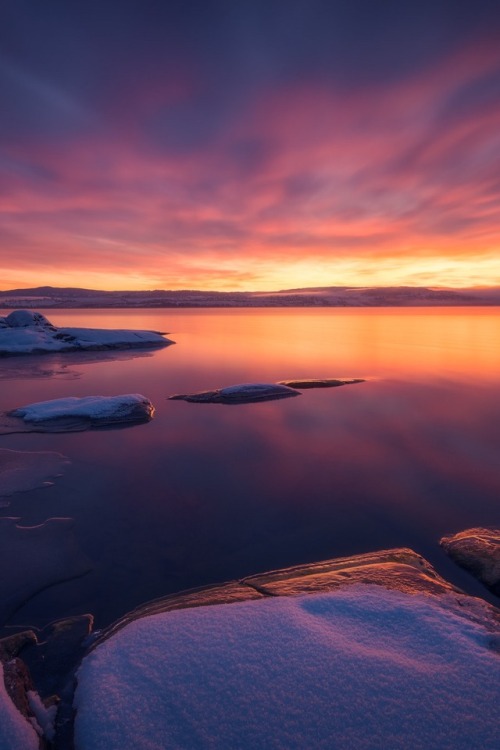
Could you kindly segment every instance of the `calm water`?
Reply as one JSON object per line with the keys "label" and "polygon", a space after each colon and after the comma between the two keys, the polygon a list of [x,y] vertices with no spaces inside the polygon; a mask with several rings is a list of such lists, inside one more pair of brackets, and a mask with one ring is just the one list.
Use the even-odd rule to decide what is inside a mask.
{"label": "calm water", "polygon": [[[92,360],[71,355],[1,360],[0,411],[34,401],[72,395],[143,393],[157,406],[153,422],[132,428],[61,435],[14,435],[0,437],[0,448],[61,451],[72,461],[53,487],[17,494],[2,515],[20,516],[24,525],[39,523],[50,517],[73,517],[78,549],[91,561],[92,571],[81,579],[52,587],[34,598],[15,616],[14,623],[40,624],[68,614],[93,611],[99,627],[150,598],[192,586],[225,580],[278,567],[393,546],[410,546],[432,561],[438,570],[472,592],[483,590],[448,561],[437,546],[440,535],[475,525],[497,525],[500,521],[500,309],[452,309],[128,311],[47,311],[55,325],[156,329],[169,332],[177,345],[149,353],[95,356]],[[367,377],[366,383],[334,389],[306,391],[299,398],[233,407],[168,401],[166,396],[244,382],[334,376]]]}

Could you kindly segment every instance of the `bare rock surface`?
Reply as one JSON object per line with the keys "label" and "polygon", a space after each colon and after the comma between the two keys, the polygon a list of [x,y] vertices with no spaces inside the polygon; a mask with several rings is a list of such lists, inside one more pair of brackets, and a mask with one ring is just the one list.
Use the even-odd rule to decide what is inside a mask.
{"label": "bare rock surface", "polygon": [[170,396],[170,400],[181,400],[198,403],[220,403],[229,405],[276,400],[300,395],[299,391],[282,384],[272,383],[245,383],[214,390],[201,392],[193,394],[181,394]]}
{"label": "bare rock surface", "polygon": [[327,378],[325,379],[307,379],[287,380],[279,381],[279,384],[286,385],[286,386],[300,390],[316,388],[328,388],[365,382],[364,379],[349,379]]}
{"label": "bare rock surface", "polygon": [[156,331],[56,327],[41,313],[30,310],[17,310],[0,319],[0,355],[12,355],[54,352],[91,351],[113,349],[124,349],[146,347],[163,347],[175,343]]}
{"label": "bare rock surface", "polygon": [[[408,548],[396,548],[291,567],[250,576],[243,579],[184,591],[154,600],[138,607],[101,632],[92,647],[105,640],[130,623],[141,618],[174,610],[219,604],[229,604],[246,600],[280,596],[297,596],[306,594],[329,592],[354,584],[372,584],[409,594],[423,593],[433,595],[450,595],[453,601],[474,601],[481,619],[491,620],[492,626],[499,624],[498,612],[481,600],[476,600],[466,595],[439,575],[425,558]],[[472,616],[473,606],[470,610]]]}
{"label": "bare rock surface", "polygon": [[500,597],[500,529],[471,528],[453,535],[443,537],[440,541],[441,545],[452,559],[459,565],[472,573],[496,595]]}
{"label": "bare rock surface", "polygon": [[[84,653],[86,642],[92,630],[93,624],[93,615],[85,614],[55,621],[35,633],[31,631],[24,631],[18,634],[19,639],[24,636],[26,640],[22,647],[21,656],[28,667],[32,678],[38,692],[45,697],[55,694],[59,695],[63,692],[68,678]],[[5,639],[8,643],[13,637]],[[0,639],[0,649],[3,644]]]}
{"label": "bare rock surface", "polygon": [[322,562],[282,569],[248,577],[241,582],[253,587],[265,595],[274,596],[300,595],[334,590],[342,586],[360,583],[374,584],[408,593],[423,592],[437,594],[456,592],[456,588],[439,576],[430,564],[421,556],[410,549],[400,548],[334,559]]}

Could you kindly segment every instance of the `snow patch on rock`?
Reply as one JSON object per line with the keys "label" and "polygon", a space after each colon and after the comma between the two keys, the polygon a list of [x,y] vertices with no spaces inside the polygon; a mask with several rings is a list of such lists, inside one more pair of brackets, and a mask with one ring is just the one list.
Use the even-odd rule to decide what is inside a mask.
{"label": "snow patch on rock", "polygon": [[67,424],[66,420],[70,420],[71,430],[81,422],[81,428],[145,421],[150,420],[154,414],[154,408],[151,402],[144,396],[140,394],[126,394],[115,396],[68,397],[30,404],[11,411],[7,416],[22,419],[27,425],[52,427],[60,424],[63,429]]}
{"label": "snow patch on rock", "polygon": [[446,750],[497,749],[500,739],[497,718],[500,677],[498,655],[489,648],[491,636],[486,627],[450,610],[439,597],[384,590],[377,586],[357,585],[332,593],[293,597],[277,597],[156,614],[133,622],[105,641],[85,658],[77,676],[75,737],[77,750],[135,750],[146,742],[150,748],[243,748],[339,750],[385,750],[397,747]]}
{"label": "snow patch on rock", "polygon": [[173,343],[160,332],[139,330],[128,330],[77,328],[57,328],[41,313],[29,310],[16,310],[3,318],[0,327],[0,355],[8,355],[53,352],[82,351],[90,351],[112,349],[123,349],[145,347],[163,347]]}

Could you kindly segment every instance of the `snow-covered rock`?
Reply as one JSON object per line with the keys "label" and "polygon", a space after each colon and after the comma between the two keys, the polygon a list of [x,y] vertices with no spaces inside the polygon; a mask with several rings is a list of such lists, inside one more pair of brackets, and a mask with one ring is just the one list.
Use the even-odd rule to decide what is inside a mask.
{"label": "snow-covered rock", "polygon": [[443,537],[440,541],[441,545],[449,555],[457,564],[473,573],[482,582],[496,594],[500,596],[500,529],[471,528],[453,535]]}
{"label": "snow-covered rock", "polygon": [[183,400],[191,402],[208,403],[239,404],[280,399],[300,395],[298,391],[285,385],[274,383],[246,383],[225,387],[220,389],[192,394],[180,394],[168,397],[173,400]]}
{"label": "snow-covered rock", "polygon": [[43,314],[29,310],[17,310],[4,317],[0,326],[0,355],[8,355],[53,352],[86,351],[148,347],[163,347],[173,343],[161,333],[155,331],[76,328],[58,328],[52,325]]}
{"label": "snow-covered rock", "polygon": [[0,748],[3,750],[39,750],[40,747],[39,736],[31,722],[20,712],[11,699],[6,689],[4,679],[4,671],[2,662],[0,660]]}
{"label": "snow-covered rock", "polygon": [[386,590],[379,586],[358,584],[332,592],[305,596],[275,597],[167,612],[135,620],[101,644],[85,658],[79,671],[76,695],[75,745],[78,750],[133,750],[146,746],[151,749],[252,748],[310,750],[383,750],[406,747],[415,750],[497,750],[500,738],[497,718],[500,677],[498,654],[491,649],[492,635],[484,623],[467,617],[467,608],[457,606],[454,595],[435,596]]}
{"label": "snow-covered rock", "polygon": [[39,429],[50,431],[71,431],[80,430],[96,427],[149,421],[153,417],[154,408],[151,402],[144,396],[140,394],[127,394],[115,396],[68,397],[30,404],[13,410],[7,414],[8,418],[21,419],[28,428]]}
{"label": "snow-covered rock", "polygon": [[16,310],[6,316],[5,321],[8,327],[15,328],[33,327],[38,328],[46,328],[51,330],[55,330],[55,328],[42,313],[37,312],[30,310]]}

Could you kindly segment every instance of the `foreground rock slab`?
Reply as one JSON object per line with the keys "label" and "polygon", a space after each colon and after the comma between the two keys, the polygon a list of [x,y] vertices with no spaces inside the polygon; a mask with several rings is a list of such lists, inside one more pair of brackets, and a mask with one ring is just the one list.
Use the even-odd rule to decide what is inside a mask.
{"label": "foreground rock slab", "polygon": [[347,585],[360,584],[373,584],[411,594],[417,593],[442,594],[459,591],[436,573],[433,567],[424,558],[408,548],[399,548],[329,560],[317,563],[276,570],[245,578],[241,582],[256,589],[264,595],[273,596],[292,596],[336,590]]}
{"label": "foreground rock slab", "polygon": [[496,595],[500,597],[500,529],[471,528],[453,535],[443,537],[440,541],[441,545],[453,560],[459,565],[472,573]]}
{"label": "foreground rock slab", "polygon": [[0,420],[0,433],[36,431],[34,432],[59,432],[80,431],[92,428],[142,423],[151,420],[154,414],[154,408],[150,400],[140,394],[124,394],[126,395],[108,396],[69,397],[30,404],[7,412]]}
{"label": "foreground rock slab", "polygon": [[471,621],[449,593],[439,596],[390,590],[378,585],[357,584],[318,594],[263,597],[252,600],[172,611],[135,620],[95,648],[83,661],[77,675],[75,734],[76,750],[134,750],[141,747],[212,748],[326,749],[347,750],[358,748],[380,750],[391,747],[494,750],[498,745],[497,703],[500,680],[497,654],[489,647],[491,635],[486,622]]}
{"label": "foreground rock slab", "polygon": [[208,403],[237,404],[275,400],[292,397],[300,395],[299,391],[282,384],[270,383],[245,383],[214,390],[201,392],[193,394],[180,394],[169,396],[170,400],[181,400],[198,403]]}
{"label": "foreground rock slab", "polygon": [[[0,641],[0,659],[5,663],[18,655],[29,666],[35,687],[47,706],[54,691],[59,697],[55,746],[80,750],[135,750],[144,746],[185,748],[210,747],[323,748],[332,749],[406,747],[463,750],[470,747],[495,748],[492,698],[499,675],[498,664],[500,612],[482,600],[467,596],[439,576],[426,560],[410,549],[401,548],[323,561],[259,574],[240,580],[181,592],[146,603],[101,632],[91,633],[91,615],[59,621],[36,634],[28,630]],[[78,687],[73,707],[74,671],[79,664]],[[473,703],[481,706],[481,721],[477,721]],[[75,706],[77,711],[74,746],[72,729]],[[464,675],[469,669],[472,676],[472,691]]]}
{"label": "foreground rock slab", "polygon": [[[170,595],[148,602],[132,611],[101,632],[94,643],[94,647],[134,621],[154,615],[180,609],[226,604],[277,596],[293,596],[336,591],[347,586],[361,583],[375,585],[409,594],[424,593],[431,595],[449,595],[470,601],[462,592],[439,575],[425,558],[408,548],[396,548],[334,559],[266,572],[235,581],[198,588]],[[477,600],[479,608],[484,608],[496,628],[496,613],[484,603]]]}
{"label": "foreground rock slab", "polygon": [[56,327],[41,313],[28,310],[17,310],[0,319],[0,355],[11,355],[56,352],[87,351],[149,347],[164,347],[174,343],[159,332],[138,330],[124,330]]}

